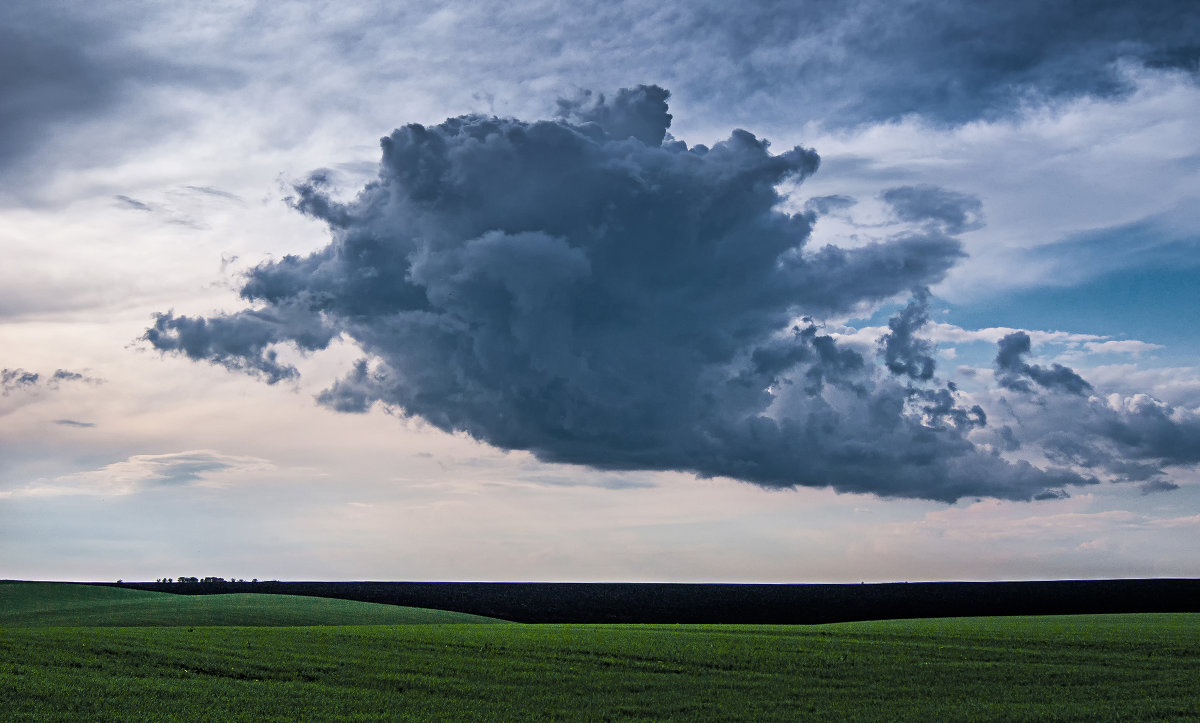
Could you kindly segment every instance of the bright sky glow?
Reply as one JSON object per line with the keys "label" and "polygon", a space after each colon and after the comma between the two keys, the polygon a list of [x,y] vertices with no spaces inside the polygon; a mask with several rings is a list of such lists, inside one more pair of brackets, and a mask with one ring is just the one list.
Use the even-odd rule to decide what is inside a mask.
{"label": "bright sky glow", "polygon": [[14,2],[0,8],[0,579],[101,580],[206,575],[287,579],[826,582],[1200,576],[1200,147],[1200,9],[1192,2],[1112,0],[1076,16],[1041,2],[886,2],[769,4],[566,2],[351,3]]}

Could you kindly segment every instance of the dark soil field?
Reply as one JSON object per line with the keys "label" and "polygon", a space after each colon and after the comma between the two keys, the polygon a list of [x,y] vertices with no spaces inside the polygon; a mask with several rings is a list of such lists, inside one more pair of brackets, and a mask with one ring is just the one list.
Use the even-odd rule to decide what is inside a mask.
{"label": "dark soil field", "polygon": [[723,584],[380,582],[122,583],[124,588],[196,595],[240,593],[265,593],[330,598],[453,611],[528,623],[674,623],[807,624],[889,619],[984,616],[1177,612],[1200,612],[1200,579],[1136,579],[1032,582],[952,582],[849,585],[841,584]]}

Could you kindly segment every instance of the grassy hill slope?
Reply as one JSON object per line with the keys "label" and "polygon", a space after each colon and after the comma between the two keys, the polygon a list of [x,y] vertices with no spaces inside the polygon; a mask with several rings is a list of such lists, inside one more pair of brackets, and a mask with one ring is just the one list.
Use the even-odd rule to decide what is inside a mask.
{"label": "grassy hill slope", "polygon": [[194,596],[65,583],[0,581],[0,626],[22,627],[77,626],[287,626],[485,623],[502,622],[494,619],[454,612],[334,599],[250,593]]}

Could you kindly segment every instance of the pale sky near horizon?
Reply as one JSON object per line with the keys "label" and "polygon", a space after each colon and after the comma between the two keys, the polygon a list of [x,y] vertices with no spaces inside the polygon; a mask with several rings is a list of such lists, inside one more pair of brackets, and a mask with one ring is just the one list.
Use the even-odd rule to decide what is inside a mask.
{"label": "pale sky near horizon", "polygon": [[15,2],[0,9],[0,579],[133,580],[188,575],[270,579],[820,582],[1200,576],[1200,132],[1200,10],[1193,2],[1027,2],[673,3],[261,3]]}

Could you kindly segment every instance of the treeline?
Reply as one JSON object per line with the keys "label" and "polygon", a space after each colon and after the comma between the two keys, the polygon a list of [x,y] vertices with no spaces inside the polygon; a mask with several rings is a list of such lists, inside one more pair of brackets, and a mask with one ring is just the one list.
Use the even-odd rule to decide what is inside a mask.
{"label": "treeline", "polygon": [[[181,576],[177,578],[164,578],[156,579],[155,583],[225,583],[229,582],[236,583],[245,583],[247,582],[256,583],[260,581],[256,578],[248,581],[244,579],[232,578],[227,580],[221,577],[208,576],[201,578],[193,576]],[[117,582],[122,583],[119,579]]]}

